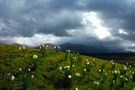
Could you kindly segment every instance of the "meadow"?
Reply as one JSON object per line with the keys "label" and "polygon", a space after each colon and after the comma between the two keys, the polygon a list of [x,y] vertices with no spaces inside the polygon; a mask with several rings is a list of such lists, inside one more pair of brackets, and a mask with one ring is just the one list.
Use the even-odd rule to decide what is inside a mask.
{"label": "meadow", "polygon": [[49,45],[41,45],[37,48],[29,48],[24,46],[13,44],[15,45],[10,45],[0,44],[0,90],[132,90],[135,86],[135,65],[125,64],[119,64],[114,62],[113,60],[109,61],[104,60],[79,54],[80,53],[74,52],[69,51],[71,50],[67,50],[64,52],[59,51],[60,47],[58,46],[54,46],[54,49],[50,50],[48,46]]}

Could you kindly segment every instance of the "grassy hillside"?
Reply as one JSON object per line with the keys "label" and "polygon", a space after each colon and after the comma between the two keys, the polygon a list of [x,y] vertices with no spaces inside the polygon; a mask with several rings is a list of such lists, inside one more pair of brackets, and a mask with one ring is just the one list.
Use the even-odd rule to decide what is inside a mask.
{"label": "grassy hillside", "polygon": [[72,53],[68,50],[65,52],[59,52],[56,50],[47,50],[47,46],[42,46],[38,49],[27,48],[23,46],[15,45],[8,45],[0,44],[0,90],[66,90],[118,90],[132,90],[135,86],[135,66],[118,64],[113,62],[114,61],[109,61],[101,60],[96,58],[80,55],[76,53]]}

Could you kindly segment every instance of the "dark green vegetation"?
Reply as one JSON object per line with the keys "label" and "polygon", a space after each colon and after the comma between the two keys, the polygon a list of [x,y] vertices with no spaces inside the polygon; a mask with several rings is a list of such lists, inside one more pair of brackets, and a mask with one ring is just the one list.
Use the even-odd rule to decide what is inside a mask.
{"label": "dark green vegetation", "polygon": [[112,60],[112,59],[116,62],[120,63],[125,64],[128,62],[130,64],[135,64],[135,53],[131,52],[122,52],[124,53],[120,52],[117,52],[113,53],[81,53],[88,56],[91,56],[99,58],[108,60]]}
{"label": "dark green vegetation", "polygon": [[63,52],[59,52],[56,50],[47,50],[47,46],[42,46],[38,49],[27,48],[17,45],[5,45],[1,44],[0,47],[0,90],[67,90],[119,90],[133,90],[131,89],[135,87],[135,66],[133,65],[125,65],[114,63],[113,61],[109,61],[101,60],[96,58],[80,55],[76,53],[71,53],[68,49],[65,53]]}

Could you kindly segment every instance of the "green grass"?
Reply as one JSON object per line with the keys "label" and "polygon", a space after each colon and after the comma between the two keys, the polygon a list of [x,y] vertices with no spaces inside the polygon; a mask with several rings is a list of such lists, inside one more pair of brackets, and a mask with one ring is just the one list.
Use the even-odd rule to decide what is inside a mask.
{"label": "green grass", "polygon": [[[135,74],[132,73],[135,72],[135,66],[125,65],[119,64],[109,61],[107,61],[95,58],[82,55],[78,55],[77,53],[62,52],[58,52],[54,50],[47,50],[42,47],[42,50],[38,49],[29,48],[18,50],[20,49],[18,48],[23,46],[15,45],[8,45],[0,44],[0,90],[78,90],[90,90],[133,90],[131,89],[135,87]],[[37,55],[38,57],[37,59],[33,59],[33,55]],[[16,78],[13,80],[11,80],[13,75]],[[124,70],[124,67],[128,69]],[[21,71],[19,70],[21,67]],[[71,76],[71,78],[68,77]]]}

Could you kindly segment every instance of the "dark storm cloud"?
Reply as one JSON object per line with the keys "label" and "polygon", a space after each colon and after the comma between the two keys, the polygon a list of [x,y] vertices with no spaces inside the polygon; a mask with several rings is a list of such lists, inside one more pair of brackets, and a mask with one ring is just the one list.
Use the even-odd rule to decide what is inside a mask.
{"label": "dark storm cloud", "polygon": [[63,36],[68,35],[65,30],[70,29],[72,29],[81,27],[80,20],[79,16],[72,14],[72,12],[69,13],[65,12],[67,13],[63,13],[56,15],[51,16],[53,17],[48,17],[44,22],[43,26],[39,29],[39,32],[50,33],[52,33],[56,35]]}
{"label": "dark storm cloud", "polygon": [[[99,18],[103,21],[103,24],[107,27],[111,28],[110,33],[111,33],[113,38],[115,37],[120,39],[113,40],[103,41],[96,38],[88,37],[84,38],[85,36],[80,36],[79,40],[78,41],[78,37],[72,36],[72,38],[69,42],[78,43],[82,43],[82,41],[87,41],[85,42],[89,45],[100,45],[106,48],[111,48],[114,50],[120,50],[123,48],[119,45],[124,41],[121,40],[124,40],[129,41],[134,43],[135,27],[135,5],[134,7],[135,1],[133,0],[0,0],[0,36],[5,37],[9,37],[9,36],[13,37],[16,36],[31,37],[38,33],[41,34],[52,34],[56,36],[63,37],[70,37],[69,33],[67,33],[67,30],[76,30],[85,29],[81,22],[83,13],[88,12],[94,11],[94,12],[98,13]],[[125,35],[127,34],[121,34],[117,31],[120,29],[122,29],[129,34]],[[2,42],[10,42],[10,40],[5,40],[0,40]],[[61,40],[64,41],[66,40]]]}
{"label": "dark storm cloud", "polygon": [[[11,0],[11,2],[10,4],[8,0],[2,0],[0,3],[0,10],[1,8],[0,18],[2,22],[5,26],[7,28],[1,28],[0,36],[1,35],[12,35],[31,36],[35,34],[36,33],[47,33],[45,34],[52,33],[60,36],[67,35],[65,31],[66,29],[70,29],[78,27],[82,24],[80,24],[80,19],[79,14],[78,16],[75,10],[73,13],[73,10],[67,10],[70,8],[75,8],[74,3],[76,2],[72,0],[65,1],[61,0],[56,1],[50,0],[41,0],[37,1],[29,0],[24,0],[20,1],[16,0]],[[9,23],[13,24],[13,25],[9,26],[9,24],[8,20],[10,20],[14,21]],[[11,33],[5,33],[5,31],[8,32],[10,32],[8,28],[11,28]],[[15,22],[18,24],[16,25],[15,25],[13,22]],[[13,31],[15,32],[12,33],[12,30]],[[20,5],[20,6],[18,5],[19,3]],[[32,31],[36,30],[35,31],[35,32]]]}
{"label": "dark storm cloud", "polygon": [[[85,6],[83,6],[85,9],[89,11],[90,10],[96,11],[100,13],[100,17],[104,20],[106,26],[110,27],[112,28],[112,32],[116,37],[118,36],[122,38],[124,40],[128,40],[133,42],[134,44],[135,36],[135,17],[134,19],[135,15],[135,1],[133,0],[86,0],[88,1],[84,2]],[[129,33],[129,35],[120,35],[117,33],[120,28],[124,29],[125,31]]]}
{"label": "dark storm cloud", "polygon": [[[121,27],[122,27],[130,31],[134,31],[135,27],[134,22],[135,24],[135,17],[134,19],[135,13],[135,5],[134,7],[135,1],[133,0],[99,0],[101,1],[97,0],[89,0],[88,2],[88,0],[84,3],[86,3],[84,7],[84,8],[88,10],[92,10],[97,11],[101,13],[101,17],[105,19],[103,20],[109,21],[116,19],[116,20],[123,21],[122,25],[118,26]],[[116,26],[112,26],[110,27],[114,27]],[[108,23],[111,24],[111,23],[112,22]],[[116,23],[117,25],[117,22]]]}
{"label": "dark storm cloud", "polygon": [[[86,1],[80,0],[40,0],[36,1],[32,0],[24,0],[20,1],[16,0],[11,0],[9,3],[9,0],[1,0],[0,5],[1,12],[0,15],[1,18],[4,18],[4,20],[8,19],[12,19],[17,22],[18,22],[20,26],[14,28],[18,34],[26,36],[32,35],[34,29],[40,29],[36,31],[42,33],[52,33],[60,35],[66,35],[65,29],[76,28],[80,26],[80,20],[78,16],[77,14],[76,16],[76,11],[79,10],[83,12],[84,11],[91,11],[91,10],[100,12],[102,17],[105,20],[109,22],[113,17],[113,19],[117,19],[125,22],[121,25],[118,27],[124,27],[124,28],[129,30],[132,31],[135,29],[134,25],[135,21],[134,17],[135,15],[135,10],[134,12],[135,7],[132,3],[131,0],[124,0],[126,1],[120,0],[84,0]],[[37,23],[36,25],[33,24],[31,18],[35,18]],[[65,15],[58,15],[65,11]],[[81,6],[78,2],[85,5]],[[26,21],[26,18],[30,18],[28,19]],[[110,27],[114,27],[116,26],[112,26]],[[28,32],[27,34],[24,32]],[[22,31],[23,29],[24,33]]]}

